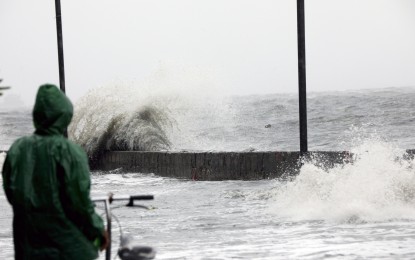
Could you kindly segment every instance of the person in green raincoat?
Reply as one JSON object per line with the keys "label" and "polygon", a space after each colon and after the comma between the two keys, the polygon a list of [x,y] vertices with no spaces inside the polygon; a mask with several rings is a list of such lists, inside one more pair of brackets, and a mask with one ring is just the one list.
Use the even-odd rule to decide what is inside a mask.
{"label": "person in green raincoat", "polygon": [[72,119],[73,107],[68,98],[54,85],[47,84],[39,87],[33,112],[35,131],[33,135],[20,138],[13,143],[8,152],[2,169],[4,191],[9,202],[12,206],[14,214],[13,223],[13,234],[15,250],[15,259],[41,259],[90,260],[98,257],[98,248],[104,249],[108,243],[102,219],[95,212],[93,204],[90,199],[90,175],[87,157],[84,151],[77,145],[64,137],[64,132]]}

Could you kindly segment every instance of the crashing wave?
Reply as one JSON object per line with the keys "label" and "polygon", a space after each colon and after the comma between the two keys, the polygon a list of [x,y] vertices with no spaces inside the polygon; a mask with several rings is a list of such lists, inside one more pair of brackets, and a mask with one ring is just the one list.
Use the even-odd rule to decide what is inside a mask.
{"label": "crashing wave", "polygon": [[415,219],[415,188],[414,161],[405,151],[377,138],[360,140],[361,143],[350,150],[354,154],[352,163],[337,166],[330,169],[321,168],[315,161],[306,162],[302,167],[299,174],[291,180],[279,182],[274,192],[274,201],[271,205],[270,211],[283,218],[302,220],[325,220],[348,223],[360,223],[368,221],[385,221],[393,219]]}
{"label": "crashing wave", "polygon": [[75,106],[75,110],[74,117],[71,124],[68,129],[69,137],[83,148],[87,153],[90,160],[95,160],[104,152],[108,150],[129,151],[149,151],[168,150],[171,144],[165,131],[172,125],[167,112],[162,103],[155,99],[147,100],[138,97],[136,92],[126,89],[120,91],[117,96],[111,95],[112,89],[104,89],[106,88],[92,91],[83,98]]}

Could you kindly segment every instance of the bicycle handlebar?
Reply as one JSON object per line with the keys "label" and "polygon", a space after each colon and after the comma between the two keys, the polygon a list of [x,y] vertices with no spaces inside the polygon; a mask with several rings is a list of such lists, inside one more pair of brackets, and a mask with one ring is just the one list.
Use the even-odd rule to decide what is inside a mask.
{"label": "bicycle handlebar", "polygon": [[153,200],[154,198],[154,196],[152,195],[137,195],[133,196],[130,196],[130,199],[135,200]]}
{"label": "bicycle handlebar", "polygon": [[92,201],[97,202],[103,202],[107,200],[111,203],[114,201],[129,201],[129,203],[134,201],[137,200],[153,200],[155,196],[151,195],[116,195],[110,194],[109,196],[99,197],[93,198]]}
{"label": "bicycle handlebar", "polygon": [[99,197],[92,199],[90,199],[94,202],[104,202],[105,206],[105,210],[107,218],[107,230],[109,238],[109,242],[108,246],[106,250],[106,260],[110,260],[111,258],[111,243],[112,245],[111,238],[111,213],[110,204],[114,201],[128,201],[128,204],[126,206],[130,207],[134,206],[134,201],[137,200],[153,200],[155,196],[151,195],[115,195],[111,193],[110,192],[108,196]]}

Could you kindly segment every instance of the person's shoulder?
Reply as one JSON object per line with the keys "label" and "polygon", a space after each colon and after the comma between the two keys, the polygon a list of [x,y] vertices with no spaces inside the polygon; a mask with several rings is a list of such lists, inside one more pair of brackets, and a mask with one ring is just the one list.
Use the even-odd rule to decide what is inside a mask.
{"label": "person's shoulder", "polygon": [[68,145],[74,152],[83,156],[86,156],[86,154],[84,150],[81,146],[70,140],[68,140],[67,139]]}
{"label": "person's shoulder", "polygon": [[7,152],[9,155],[17,153],[21,151],[22,150],[26,150],[34,143],[34,139],[33,135],[29,135],[31,136],[27,136],[21,137],[15,140],[8,150]]}
{"label": "person's shoulder", "polygon": [[63,152],[74,156],[86,157],[86,154],[82,147],[77,144],[74,142],[62,136],[62,137],[57,139],[57,148]]}

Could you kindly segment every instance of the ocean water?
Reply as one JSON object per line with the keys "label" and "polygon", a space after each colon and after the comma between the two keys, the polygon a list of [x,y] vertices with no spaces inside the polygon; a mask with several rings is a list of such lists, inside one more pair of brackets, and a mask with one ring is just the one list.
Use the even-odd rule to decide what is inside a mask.
{"label": "ocean water", "polygon": [[[154,246],[157,250],[157,259],[415,259],[415,176],[414,161],[405,156],[405,149],[415,149],[415,110],[415,88],[390,88],[386,89],[340,92],[312,93],[308,95],[308,116],[309,150],[351,150],[356,156],[353,164],[342,165],[332,169],[322,169],[311,161],[303,165],[298,175],[291,178],[251,181],[202,182],[164,178],[152,174],[111,172],[92,172],[92,196],[100,196],[112,192],[116,194],[155,194],[155,201],[142,202],[151,210],[121,207],[114,210],[125,233],[129,233],[140,244]],[[127,88],[116,87],[118,94],[114,97],[114,87],[92,91],[75,105],[76,113],[69,131],[71,138],[83,146],[91,157],[106,149],[191,151],[196,150],[223,151],[241,151],[298,150],[298,100],[295,94],[282,94],[224,97],[185,95],[150,95]],[[7,150],[14,139],[34,131],[29,111],[0,111],[0,150]],[[11,210],[1,190],[0,195],[0,259],[13,259],[11,227]],[[120,231],[114,226],[114,244],[118,243],[116,236]],[[0,165],[6,155],[0,152]]]}

